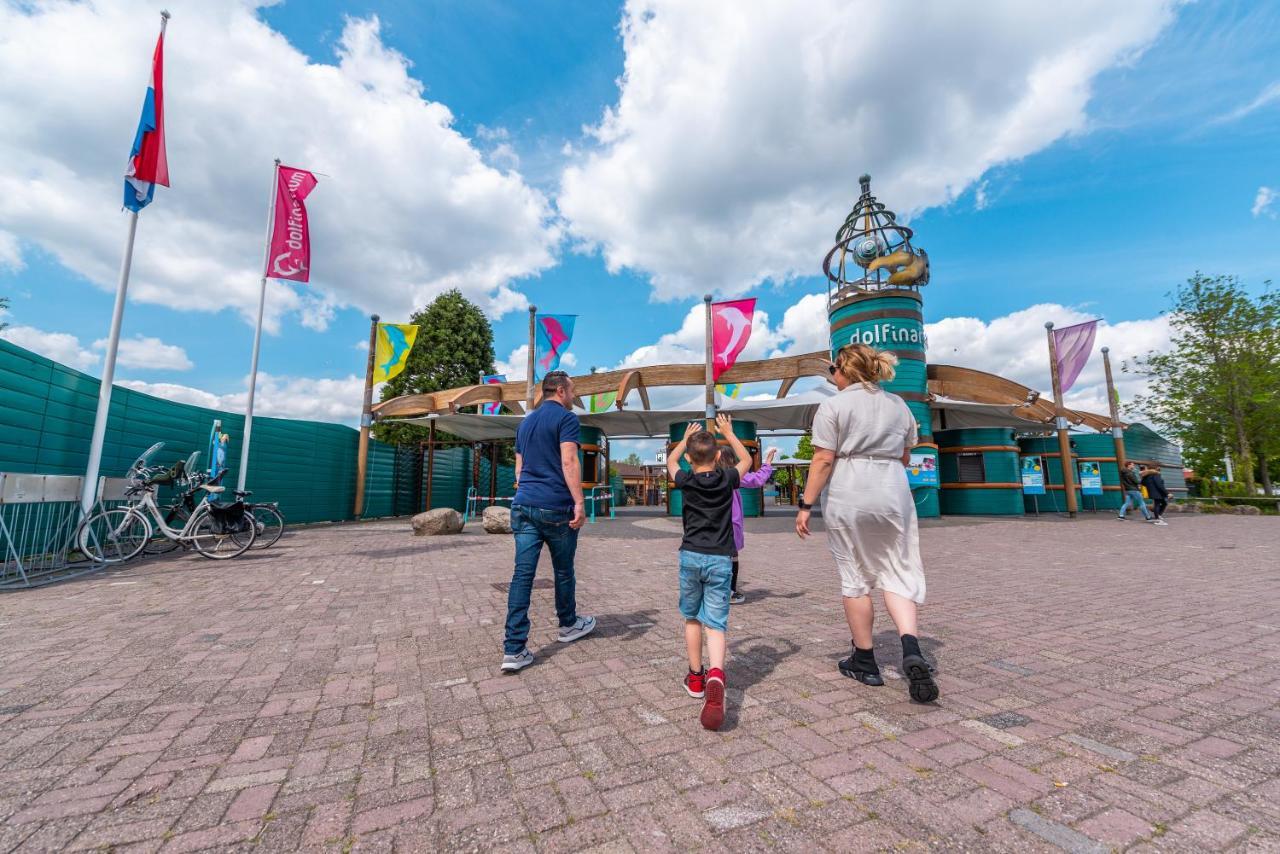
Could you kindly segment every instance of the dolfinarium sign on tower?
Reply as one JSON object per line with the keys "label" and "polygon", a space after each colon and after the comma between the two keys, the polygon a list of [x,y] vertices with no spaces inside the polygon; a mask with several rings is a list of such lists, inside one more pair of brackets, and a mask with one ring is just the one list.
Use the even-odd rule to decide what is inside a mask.
{"label": "dolfinarium sign on tower", "polygon": [[923,329],[915,326],[897,326],[887,321],[879,323],[872,322],[869,326],[855,326],[850,333],[848,343],[861,343],[881,349],[893,349],[908,345],[918,346],[922,351],[927,350],[927,337]]}
{"label": "dolfinarium sign on tower", "polygon": [[[938,448],[933,441],[926,358],[927,339],[924,331],[921,289],[930,280],[928,253],[912,244],[913,230],[896,222],[896,215],[870,193],[870,175],[860,177],[861,194],[836,235],[836,243],[824,259],[823,268],[828,280],[828,312],[832,358],[843,346],[856,342],[895,353],[900,361],[895,379],[882,385],[904,399],[917,421],[920,438],[912,457],[930,458],[936,471]],[[913,489],[919,515],[927,517],[941,515],[937,484],[914,484]]]}

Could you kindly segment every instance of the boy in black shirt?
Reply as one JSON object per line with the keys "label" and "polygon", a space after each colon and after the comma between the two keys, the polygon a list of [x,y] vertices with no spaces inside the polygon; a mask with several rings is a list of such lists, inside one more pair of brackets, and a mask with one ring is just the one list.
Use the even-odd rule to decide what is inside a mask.
{"label": "boy in black shirt", "polygon": [[[683,537],[680,549],[680,607],[685,620],[685,636],[689,665],[683,688],[694,698],[706,698],[700,720],[706,729],[718,730],[724,719],[726,636],[734,547],[732,524],[733,497],[742,476],[748,469],[752,458],[732,430],[730,415],[722,414],[716,418],[716,428],[737,455],[737,466],[720,470],[716,465],[720,452],[715,437],[698,422],[690,422],[684,437],[668,455],[668,472],[683,497]],[[702,668],[702,646],[705,633],[710,663],[709,672]],[[680,469],[680,458],[687,457],[693,471]]]}

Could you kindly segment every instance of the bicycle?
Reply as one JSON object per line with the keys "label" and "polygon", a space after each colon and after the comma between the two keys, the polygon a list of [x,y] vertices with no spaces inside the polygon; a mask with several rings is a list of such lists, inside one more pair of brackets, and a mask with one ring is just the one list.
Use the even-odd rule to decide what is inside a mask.
{"label": "bicycle", "polygon": [[[251,548],[264,549],[274,545],[282,536],[285,523],[284,517],[276,502],[264,502],[258,503],[244,502],[246,512],[253,518],[257,533]],[[185,523],[196,506],[195,495],[204,484],[217,485],[226,473],[225,469],[211,480],[198,472],[192,473],[192,466],[188,464],[186,478],[187,490],[176,496],[165,512],[165,522],[172,527],[177,523]],[[164,554],[179,548],[183,543],[163,537],[151,539],[144,548],[147,554]],[[239,502],[252,495],[252,491],[235,491],[234,495]],[[199,456],[197,451],[192,457]]]}
{"label": "bicycle", "polygon": [[78,528],[75,542],[86,556],[98,563],[108,564],[121,563],[134,557],[146,548],[155,531],[179,545],[190,546],[207,558],[222,560],[239,556],[252,546],[258,531],[256,523],[244,524],[245,508],[243,502],[219,504],[210,499],[225,490],[221,485],[204,484],[200,486],[206,493],[187,518],[181,528],[170,528],[155,500],[156,488],[184,479],[185,463],[181,461],[169,470],[148,465],[150,457],[164,445],[158,442],[134,462],[127,476],[130,486],[125,495],[138,499],[128,506],[101,510],[85,518]]}

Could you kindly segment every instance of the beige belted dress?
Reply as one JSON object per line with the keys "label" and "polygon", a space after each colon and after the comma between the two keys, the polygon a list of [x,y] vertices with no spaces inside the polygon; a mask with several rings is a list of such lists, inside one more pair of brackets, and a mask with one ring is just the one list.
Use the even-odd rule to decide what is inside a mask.
{"label": "beige belted dress", "polygon": [[918,443],[918,430],[912,414],[900,396],[856,383],[823,402],[816,411],[812,431],[813,446],[835,452],[835,463],[821,501],[829,547],[839,569],[843,596],[860,597],[879,587],[921,604],[925,601],[926,584],[920,551],[916,508],[902,461],[904,451]]}

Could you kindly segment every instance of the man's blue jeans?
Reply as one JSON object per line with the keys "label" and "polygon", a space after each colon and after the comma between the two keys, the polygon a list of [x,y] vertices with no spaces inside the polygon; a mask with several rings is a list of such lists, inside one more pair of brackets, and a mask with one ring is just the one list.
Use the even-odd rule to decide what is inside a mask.
{"label": "man's blue jeans", "polygon": [[1152,518],[1145,501],[1140,490],[1126,490],[1124,494],[1125,498],[1124,502],[1119,510],[1119,516],[1124,519],[1127,509],[1132,505],[1140,509],[1144,518],[1148,520]]}
{"label": "man's blue jeans", "polygon": [[569,527],[572,516],[570,512],[537,508],[513,503],[511,515],[511,524],[515,540],[515,568],[509,589],[504,654],[515,655],[525,648],[530,630],[528,614],[533,583],[542,547],[545,542],[550,552],[554,572],[556,609],[560,627],[573,625],[577,619],[575,593],[574,559],[579,532]]}

